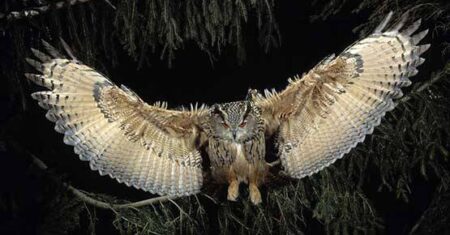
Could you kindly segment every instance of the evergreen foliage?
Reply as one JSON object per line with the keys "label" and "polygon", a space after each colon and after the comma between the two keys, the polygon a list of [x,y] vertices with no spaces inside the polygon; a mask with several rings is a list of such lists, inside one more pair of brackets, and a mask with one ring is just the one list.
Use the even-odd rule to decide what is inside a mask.
{"label": "evergreen foliage", "polygon": [[[411,1],[365,0],[355,6],[347,0],[315,0],[314,5],[321,6],[311,20],[323,20],[350,7],[354,13],[371,12],[370,20],[354,29],[362,35],[367,35],[387,12],[394,9],[401,12],[411,8],[412,18],[423,17],[432,32],[433,42],[442,52],[442,57],[435,60],[440,65],[431,76],[414,85],[407,97],[400,100],[396,109],[388,114],[377,129],[343,159],[315,175],[298,181],[284,180],[282,185],[268,186],[261,206],[254,206],[248,201],[229,202],[223,199],[223,195],[210,190],[201,194],[137,208],[112,209],[107,212],[115,229],[124,234],[208,233],[218,231],[224,234],[235,232],[256,234],[277,233],[301,234],[313,231],[323,231],[328,234],[373,233],[384,231],[384,209],[378,197],[388,198],[405,204],[409,203],[417,181],[432,186],[434,192],[429,205],[424,212],[409,228],[411,234],[438,234],[449,233],[450,181],[450,93],[450,83],[448,77],[450,70],[448,33],[450,20],[449,5],[435,1]],[[256,27],[259,32],[260,44],[265,51],[279,44],[280,40],[275,14],[276,3],[272,0],[243,0],[231,1],[209,0],[198,1],[194,0],[173,1],[167,0],[111,1],[114,8],[105,1],[93,1],[51,10],[31,18],[9,19],[1,18],[2,37],[15,42],[2,56],[9,57],[10,64],[1,64],[1,76],[7,79],[11,92],[10,96],[25,109],[22,74],[24,70],[23,59],[27,56],[30,45],[38,45],[40,39],[55,39],[62,37],[69,41],[83,61],[100,66],[116,65],[116,48],[117,42],[142,66],[148,63],[148,55],[156,53],[170,65],[176,54],[186,43],[193,43],[210,57],[212,62],[226,48],[234,47],[237,59],[241,60],[245,58],[243,31],[250,27]],[[100,211],[67,192],[56,173],[46,175],[36,174],[42,182],[41,216],[40,227],[42,232],[49,234],[68,234],[76,232],[95,233]],[[60,1],[52,0],[26,0],[18,2],[7,0],[0,4],[0,12],[20,11],[43,5],[51,5]],[[14,212],[13,204],[21,204],[13,196],[1,195],[0,200],[0,209]],[[124,202],[109,195],[90,195],[95,198],[112,203]],[[0,139],[7,135],[2,130]]]}

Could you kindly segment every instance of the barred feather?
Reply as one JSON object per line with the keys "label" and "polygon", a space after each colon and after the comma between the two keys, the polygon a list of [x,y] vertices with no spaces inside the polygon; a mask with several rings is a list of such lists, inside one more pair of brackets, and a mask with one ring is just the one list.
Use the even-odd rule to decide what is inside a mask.
{"label": "barred feather", "polygon": [[[393,100],[402,97],[401,87],[409,86],[411,82],[408,78],[417,74],[417,67],[425,61],[419,56],[429,48],[429,44],[423,45],[417,45],[427,34],[428,30],[412,35],[420,26],[420,20],[403,30],[404,19],[387,31],[383,31],[392,15],[391,12],[371,35],[355,43],[334,59],[327,59],[320,63],[301,79],[291,82],[285,90],[277,95],[269,94],[264,98],[257,99],[257,103],[262,109],[268,123],[279,121],[280,125],[271,128],[279,128],[279,155],[286,172],[293,177],[300,178],[313,174],[328,166],[347,153],[359,143],[363,141],[366,135],[372,133],[374,128],[379,125],[383,116],[395,107]],[[274,131],[269,128],[268,132]]]}
{"label": "barred feather", "polygon": [[38,60],[27,59],[28,62],[43,74],[25,74],[26,77],[38,85],[48,88],[51,91],[41,91],[33,93],[32,97],[37,100],[40,106],[48,110],[46,117],[55,123],[55,130],[64,134],[64,143],[74,146],[75,153],[79,155],[81,160],[89,161],[92,170],[97,170],[102,175],[108,175],[127,185],[158,194],[179,196],[197,193],[201,189],[203,178],[201,164],[202,159],[194,143],[198,133],[194,131],[195,125],[206,112],[203,106],[189,112],[167,110],[167,105],[164,101],[153,106],[145,104],[135,93],[123,86],[119,88],[93,69],[73,59],[65,59],[48,42],[43,42],[48,54],[32,49],[33,53]]}

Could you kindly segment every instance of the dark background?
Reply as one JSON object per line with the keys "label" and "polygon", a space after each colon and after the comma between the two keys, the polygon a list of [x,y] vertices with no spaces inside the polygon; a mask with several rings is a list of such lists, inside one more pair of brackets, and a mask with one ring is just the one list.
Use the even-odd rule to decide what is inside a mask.
{"label": "dark background", "polygon": [[[147,102],[168,101],[170,108],[197,102],[210,104],[240,100],[244,98],[249,87],[260,90],[274,88],[279,91],[287,85],[287,78],[307,71],[323,58],[333,53],[338,53],[360,37],[352,29],[366,21],[370,13],[363,11],[353,15],[349,12],[354,6],[347,4],[348,9],[344,9],[324,21],[318,20],[311,22],[310,15],[314,14],[316,7],[301,1],[279,1],[276,5],[275,14],[279,25],[282,42],[280,47],[272,49],[266,54],[257,42],[257,30],[251,22],[244,28],[245,38],[246,60],[241,66],[237,61],[234,48],[225,49],[212,66],[207,55],[199,50],[194,44],[187,43],[183,49],[177,52],[172,67],[168,68],[166,61],[161,61],[158,54],[149,54],[150,65],[137,70],[137,63],[121,49],[121,45],[117,42],[118,63],[116,67],[106,66],[106,72],[115,84],[123,84],[132,89]],[[2,77],[0,89],[0,102],[1,106],[0,121],[6,137],[16,145],[16,149],[6,147],[10,142],[0,142],[0,190],[6,203],[0,207],[0,233],[34,233],[42,219],[42,197],[46,197],[42,186],[49,183],[29,163],[27,154],[31,153],[43,160],[50,168],[52,173],[78,188],[91,192],[109,194],[132,201],[149,198],[149,194],[126,187],[107,177],[100,177],[97,172],[90,171],[87,163],[78,160],[71,147],[63,144],[62,135],[53,131],[54,124],[44,119],[45,112],[30,98],[29,94],[41,88],[24,82],[26,110],[21,109],[23,103],[9,94],[10,87],[15,86]],[[413,186],[409,204],[400,201],[391,193],[368,190],[370,199],[374,201],[380,215],[385,220],[386,234],[404,234],[412,223],[417,220],[428,205],[433,187],[433,181],[416,181]],[[428,60],[420,68],[418,79],[427,78],[431,72],[444,65],[437,59],[441,57],[439,49],[433,47],[423,56]],[[13,63],[8,57],[8,46],[16,42],[0,37],[0,48],[3,50],[0,63]],[[110,223],[99,221],[97,225],[97,233],[116,232]],[[99,218],[112,218],[108,212],[98,211]],[[310,227],[311,232],[323,232],[319,225]],[[433,43],[428,36],[424,43]],[[428,28],[426,20],[421,29]]]}

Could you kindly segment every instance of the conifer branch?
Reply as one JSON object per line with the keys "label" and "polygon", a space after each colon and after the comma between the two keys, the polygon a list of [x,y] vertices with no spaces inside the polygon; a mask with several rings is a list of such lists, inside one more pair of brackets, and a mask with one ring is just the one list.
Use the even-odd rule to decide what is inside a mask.
{"label": "conifer branch", "polygon": [[[33,17],[41,14],[47,12],[52,9],[60,9],[64,7],[90,2],[96,0],[64,0],[62,1],[42,6],[32,8],[21,11],[14,11],[7,13],[0,13],[0,20],[4,20],[9,21],[22,19],[27,18],[31,18]],[[114,6],[107,0],[104,1],[106,2],[114,8]]]}
{"label": "conifer branch", "polygon": [[78,189],[64,182],[64,186],[77,197],[83,201],[89,204],[99,208],[106,209],[116,209],[135,208],[154,204],[163,202],[174,199],[175,197],[166,196],[162,196],[135,202],[122,204],[113,204],[98,200],[89,196],[85,193]]}
{"label": "conifer branch", "polygon": [[[65,187],[78,198],[87,203],[96,207],[104,209],[116,209],[133,208],[145,206],[167,201],[176,198],[169,196],[162,196],[135,202],[122,204],[113,204],[102,201],[96,199],[91,197],[85,193],[67,183],[63,183],[64,187]],[[47,165],[41,160],[34,155],[30,153],[29,154],[34,164],[40,169],[44,171],[48,169]]]}
{"label": "conifer branch", "polygon": [[397,103],[401,103],[405,102],[409,100],[415,95],[423,91],[428,88],[432,85],[438,81],[442,78],[447,77],[450,72],[450,61],[445,68],[441,71],[437,73],[430,79],[422,83],[422,84],[407,95],[399,99]]}
{"label": "conifer branch", "polygon": [[[78,198],[84,202],[93,206],[104,209],[109,209],[113,210],[117,209],[134,208],[146,206],[155,204],[171,200],[177,198],[172,196],[161,196],[139,201],[135,202],[121,204],[117,204],[101,201],[90,196],[86,193],[76,188],[65,182],[61,183],[66,189],[72,193]],[[48,170],[48,166],[40,159],[33,154],[27,151],[22,148],[16,143],[8,140],[9,144],[7,144],[20,152],[25,153],[31,158],[33,164],[38,168],[44,172]]]}

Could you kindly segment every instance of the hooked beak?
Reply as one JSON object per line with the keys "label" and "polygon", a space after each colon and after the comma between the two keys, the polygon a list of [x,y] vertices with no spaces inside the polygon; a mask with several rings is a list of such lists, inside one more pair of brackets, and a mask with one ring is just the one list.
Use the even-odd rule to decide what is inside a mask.
{"label": "hooked beak", "polygon": [[232,133],[233,139],[236,140],[237,130],[236,129],[232,129],[231,131]]}

